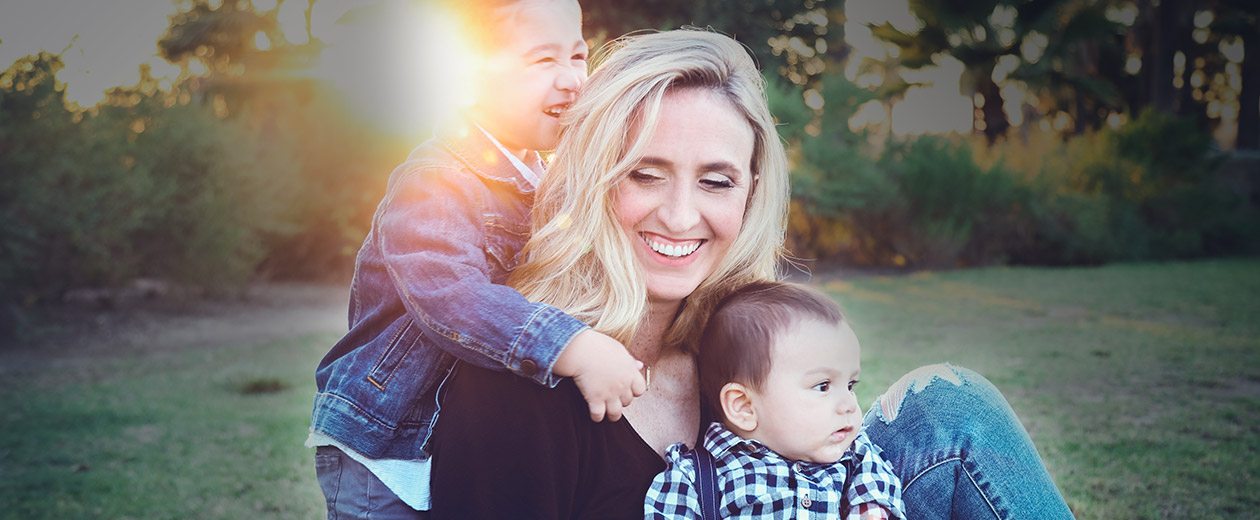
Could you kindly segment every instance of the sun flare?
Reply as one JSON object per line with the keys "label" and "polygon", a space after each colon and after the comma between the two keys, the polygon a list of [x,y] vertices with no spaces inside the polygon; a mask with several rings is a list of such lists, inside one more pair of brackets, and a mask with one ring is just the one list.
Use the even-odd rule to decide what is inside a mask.
{"label": "sun flare", "polygon": [[342,93],[353,112],[384,130],[406,136],[422,137],[430,133],[435,125],[454,116],[471,103],[473,88],[472,74],[480,59],[466,43],[466,39],[454,16],[434,5],[418,5],[414,2],[388,2],[346,12],[331,30],[319,64],[315,71],[316,75]]}

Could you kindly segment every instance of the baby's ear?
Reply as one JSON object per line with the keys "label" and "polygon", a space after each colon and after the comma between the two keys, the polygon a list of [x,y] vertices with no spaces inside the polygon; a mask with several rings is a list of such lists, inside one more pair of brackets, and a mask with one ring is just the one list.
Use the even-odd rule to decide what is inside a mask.
{"label": "baby's ear", "polygon": [[730,425],[743,431],[750,432],[755,430],[758,423],[755,408],[752,402],[749,389],[741,383],[731,382],[721,388],[719,396],[723,414]]}

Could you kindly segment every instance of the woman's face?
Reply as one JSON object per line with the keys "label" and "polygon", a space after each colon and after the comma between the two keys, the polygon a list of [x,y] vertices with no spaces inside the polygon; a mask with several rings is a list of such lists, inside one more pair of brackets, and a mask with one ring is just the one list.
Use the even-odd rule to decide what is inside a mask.
{"label": "woman's face", "polygon": [[727,100],[707,90],[687,89],[668,93],[663,100],[657,124],[647,143],[645,153],[628,175],[619,182],[615,190],[614,209],[622,229],[633,242],[635,257],[645,273],[649,299],[656,302],[677,302],[691,294],[721,263],[740,230],[752,183],[751,167],[754,139],[753,129]]}

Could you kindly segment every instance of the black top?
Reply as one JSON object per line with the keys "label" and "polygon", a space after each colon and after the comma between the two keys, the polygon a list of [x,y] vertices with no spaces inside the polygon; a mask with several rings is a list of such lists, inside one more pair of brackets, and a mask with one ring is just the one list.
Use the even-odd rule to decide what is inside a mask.
{"label": "black top", "polygon": [[554,390],[508,372],[497,372],[459,362],[458,373],[448,381],[432,443],[432,519],[521,518],[555,519],[586,518],[643,518],[644,498],[654,476],[665,469],[664,460],[639,437],[627,420],[592,422],[584,399],[571,379],[565,378]]}

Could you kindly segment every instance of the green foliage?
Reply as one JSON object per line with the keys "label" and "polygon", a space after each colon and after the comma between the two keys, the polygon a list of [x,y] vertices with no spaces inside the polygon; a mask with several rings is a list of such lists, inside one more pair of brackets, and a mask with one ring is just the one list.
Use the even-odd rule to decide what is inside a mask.
{"label": "green foliage", "polygon": [[747,46],[764,71],[798,85],[813,85],[822,74],[838,72],[851,51],[844,38],[844,0],[763,0],[736,2],[725,0],[643,0],[632,2],[617,0],[583,0],[582,5],[586,35],[598,41],[610,39],[627,33],[649,29],[669,30],[687,26],[710,28],[731,36]]}
{"label": "green foliage", "polygon": [[0,77],[1,136],[5,229],[0,235],[0,284],[9,287],[4,299],[29,302],[55,297],[70,287],[115,285],[140,276],[160,277],[215,288],[229,287],[252,276],[265,251],[262,236],[283,231],[293,175],[292,160],[244,126],[218,119],[202,106],[175,104],[172,98],[144,84],[112,91],[111,100],[92,113],[71,113],[52,75],[60,64],[55,56],[41,55],[20,60]]}
{"label": "green foliage", "polygon": [[1002,260],[1002,251],[981,239],[1000,240],[1005,230],[1001,227],[1010,220],[1018,190],[1009,172],[998,166],[985,169],[977,165],[967,144],[933,136],[924,136],[912,140],[890,143],[878,165],[887,176],[896,190],[885,205],[865,208],[856,224],[860,227],[878,231],[907,265],[919,267],[953,267],[965,259],[972,263],[989,263]]}
{"label": "green foliage", "polygon": [[1212,140],[1192,122],[1150,111],[1123,127],[1064,139],[1050,133],[1034,133],[991,146],[979,139],[963,140],[928,135],[892,140],[877,152],[868,143],[869,136],[846,126],[856,107],[870,99],[868,93],[841,78],[826,77],[822,90],[826,109],[813,120],[802,124],[799,98],[780,88],[771,91],[771,106],[786,115],[783,130],[793,156],[793,211],[789,231],[789,247],[797,257],[838,260],[846,263],[921,268],[1008,263],[1044,265],[1096,264],[1122,260],[1167,259],[1254,253],[1260,241],[1257,211],[1219,178],[1220,155],[1212,149]]}

